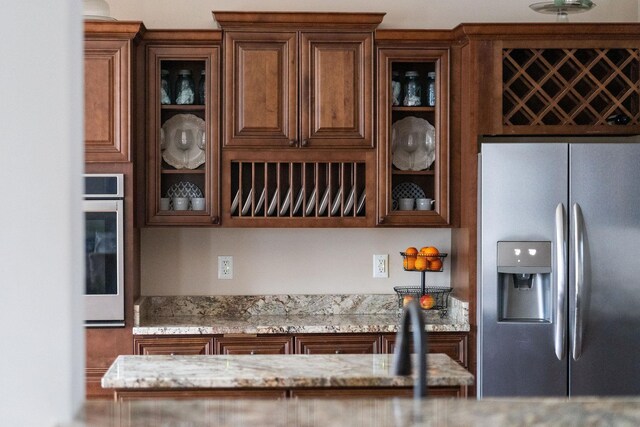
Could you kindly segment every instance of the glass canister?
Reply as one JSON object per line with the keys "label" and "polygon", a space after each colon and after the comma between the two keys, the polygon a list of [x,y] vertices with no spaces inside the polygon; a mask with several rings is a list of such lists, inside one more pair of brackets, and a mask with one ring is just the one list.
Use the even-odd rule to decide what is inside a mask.
{"label": "glass canister", "polygon": [[404,97],[403,106],[421,106],[421,92],[422,88],[418,78],[419,78],[419,73],[415,71],[407,71],[405,74]]}
{"label": "glass canister", "polygon": [[202,70],[201,73],[200,79],[198,83],[198,89],[199,103],[204,105],[206,100],[205,95],[205,86],[206,88],[205,80],[206,70]]}
{"label": "glass canister", "polygon": [[436,72],[429,72],[427,80],[427,95],[426,100],[427,106],[435,106],[436,102],[436,89],[435,82]]}
{"label": "glass canister", "polygon": [[175,99],[175,104],[183,105],[194,104],[195,98],[195,87],[191,71],[185,69],[181,69],[178,73],[178,78],[176,82]]}
{"label": "glass canister", "polygon": [[401,79],[399,71],[392,71],[392,80],[391,84],[392,94],[392,105],[397,106],[401,105],[401,98],[402,86]]}
{"label": "glass canister", "polygon": [[161,69],[161,79],[160,98],[161,104],[166,105],[171,103],[171,94],[169,80],[169,71],[165,69]]}

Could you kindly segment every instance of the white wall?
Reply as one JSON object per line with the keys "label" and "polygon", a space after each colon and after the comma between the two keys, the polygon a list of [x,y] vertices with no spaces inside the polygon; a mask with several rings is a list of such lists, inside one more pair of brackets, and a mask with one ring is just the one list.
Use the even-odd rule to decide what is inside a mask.
{"label": "white wall", "polygon": [[[395,284],[417,284],[417,274],[403,272],[398,252],[411,245],[419,246],[436,241],[444,251],[449,249],[451,239],[449,230],[409,229],[380,230],[350,229],[307,230],[303,229],[230,230],[204,229],[147,229],[142,231],[142,294],[147,295],[318,293],[376,293],[391,292]],[[452,28],[462,22],[528,22],[537,21],[554,22],[556,17],[535,13],[528,6],[535,0],[304,0],[109,0],[113,17],[122,20],[142,20],[148,28],[216,28],[211,10],[306,11],[354,11],[387,13],[381,28]],[[597,6],[590,12],[571,16],[571,21],[637,21],[639,0],[597,0]],[[371,279],[373,253],[390,253],[391,274],[389,279]],[[235,279],[228,281],[217,280],[217,255],[234,255]],[[428,276],[442,285],[449,284],[448,260],[443,273]]]}
{"label": "white wall", "polygon": [[2,197],[0,212],[0,357],[0,424],[4,426],[50,426],[70,420],[84,398],[84,341],[81,297],[83,280],[81,191],[82,155],[82,40],[80,0],[31,0],[26,2],[3,2],[0,18],[0,55],[3,64],[0,68],[0,129],[2,153],[0,157],[0,193]]}
{"label": "white wall", "polygon": [[[346,11],[383,12],[387,13],[381,28],[435,28],[450,29],[463,22],[554,22],[555,18],[549,15],[542,15],[532,11],[528,5],[543,0],[347,0],[160,0],[109,0],[113,17],[123,20],[143,20],[148,28],[215,28],[211,13],[212,10],[282,11]],[[571,15],[570,22],[634,22],[638,20],[639,9],[638,0],[595,0],[597,6],[587,13]]]}

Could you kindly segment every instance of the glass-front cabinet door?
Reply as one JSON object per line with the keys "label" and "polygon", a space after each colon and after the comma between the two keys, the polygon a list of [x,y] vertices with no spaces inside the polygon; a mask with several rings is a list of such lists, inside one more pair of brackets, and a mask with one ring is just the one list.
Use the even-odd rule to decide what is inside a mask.
{"label": "glass-front cabinet door", "polygon": [[219,46],[173,45],[151,43],[147,47],[147,125],[147,225],[204,225],[219,224],[218,182],[219,172],[219,131],[218,114],[219,92]]}
{"label": "glass-front cabinet door", "polygon": [[449,221],[449,182],[448,89],[449,75],[448,50],[386,47],[378,49],[378,167],[379,175],[377,224],[382,225],[447,225]]}

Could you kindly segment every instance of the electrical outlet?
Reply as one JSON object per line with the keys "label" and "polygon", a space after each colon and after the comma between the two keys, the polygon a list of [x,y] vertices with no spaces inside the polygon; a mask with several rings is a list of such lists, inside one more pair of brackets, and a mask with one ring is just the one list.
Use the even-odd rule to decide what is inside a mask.
{"label": "electrical outlet", "polygon": [[233,279],[233,256],[218,256],[218,279]]}
{"label": "electrical outlet", "polygon": [[373,278],[389,278],[388,271],[388,254],[384,254],[382,255],[373,255]]}

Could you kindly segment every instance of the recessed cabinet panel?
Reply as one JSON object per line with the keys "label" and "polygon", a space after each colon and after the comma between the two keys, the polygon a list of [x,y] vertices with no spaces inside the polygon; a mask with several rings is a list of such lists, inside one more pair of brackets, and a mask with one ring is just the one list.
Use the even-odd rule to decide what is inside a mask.
{"label": "recessed cabinet panel", "polygon": [[372,38],[370,33],[341,34],[313,33],[302,33],[302,74],[303,78],[301,102],[302,110],[301,121],[304,139],[308,140],[307,146],[312,147],[335,146],[372,146],[371,92],[372,80],[372,62],[371,58]]}
{"label": "recessed cabinet panel", "polygon": [[224,99],[226,115],[225,132],[226,130],[225,146],[288,146],[291,141],[297,139],[297,45],[297,33],[246,33],[230,32],[225,35],[226,82],[225,87],[227,95]]}
{"label": "recessed cabinet panel", "polygon": [[129,161],[129,104],[130,100],[129,83],[129,40],[90,40],[85,40],[84,72],[85,96],[85,158],[87,162],[124,162]]}

